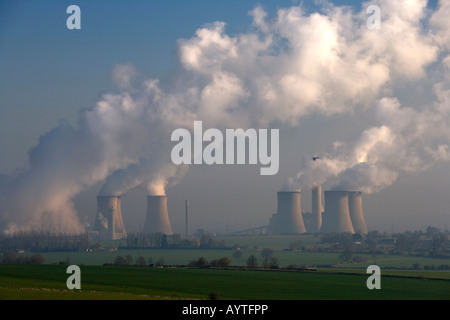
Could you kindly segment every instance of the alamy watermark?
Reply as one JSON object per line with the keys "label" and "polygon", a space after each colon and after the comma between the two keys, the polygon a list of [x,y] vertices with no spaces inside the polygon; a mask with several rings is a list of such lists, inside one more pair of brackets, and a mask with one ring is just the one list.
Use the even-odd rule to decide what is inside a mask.
{"label": "alamy watermark", "polygon": [[371,290],[376,289],[381,289],[381,274],[380,267],[376,265],[370,265],[367,269],[366,273],[371,274],[373,274],[367,279],[366,284],[367,288]]}
{"label": "alamy watermark", "polygon": [[368,28],[372,30],[375,29],[381,29],[381,10],[379,6],[377,5],[371,5],[366,9],[367,14],[371,14],[368,18],[366,23],[367,27]]}
{"label": "alamy watermark", "polygon": [[76,289],[81,289],[81,271],[78,265],[70,265],[66,270],[67,275],[68,274],[72,274],[67,279],[66,284],[67,288],[71,290]]}
{"label": "alamy watermark", "polygon": [[[275,175],[279,169],[279,129],[270,129],[270,155],[269,152],[268,129],[261,129],[257,130],[252,128],[246,130],[240,129],[225,129],[225,136],[219,129],[211,128],[204,131],[202,121],[194,121],[193,141],[189,130],[182,128],[175,129],[172,133],[171,137],[171,141],[179,141],[172,149],[171,156],[172,162],[177,165],[184,164],[200,164],[204,163],[208,165],[219,164],[246,164],[246,158],[248,158],[248,164],[255,164],[259,163],[267,167],[260,167],[260,175]],[[209,142],[204,149],[203,142]],[[192,153],[192,143],[193,145],[193,156]],[[248,151],[246,147],[248,144]]]}
{"label": "alamy watermark", "polygon": [[79,6],[75,5],[71,5],[67,7],[66,12],[68,14],[72,14],[67,18],[66,22],[66,25],[69,30],[77,29],[81,29],[81,10]]}
{"label": "alamy watermark", "polygon": [[[81,29],[81,10],[79,6],[75,5],[71,5],[67,7],[66,12],[67,14],[71,14],[66,21],[66,25],[69,30],[77,29]],[[369,29],[381,29],[381,8],[377,5],[371,5],[366,8],[366,13],[370,15],[367,20],[366,24]]]}

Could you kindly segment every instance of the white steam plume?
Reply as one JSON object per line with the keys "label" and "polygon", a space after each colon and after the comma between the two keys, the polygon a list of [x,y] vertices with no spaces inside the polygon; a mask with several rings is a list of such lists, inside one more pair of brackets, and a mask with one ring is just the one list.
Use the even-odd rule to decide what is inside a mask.
{"label": "white steam plume", "polygon": [[283,189],[307,189],[319,184],[329,183],[330,188],[348,190],[358,190],[368,193],[377,192],[395,182],[401,172],[421,172],[433,166],[437,163],[450,160],[450,150],[449,143],[450,133],[448,115],[443,114],[441,102],[423,111],[417,111],[411,108],[401,106],[395,98],[382,98],[374,105],[373,112],[376,120],[384,124],[365,130],[354,144],[341,143],[335,143],[336,148],[316,161],[306,161],[302,170],[293,178],[289,178]]}
{"label": "white steam plume", "polygon": [[[402,106],[395,97],[378,99],[368,110],[374,117],[376,125],[369,129],[364,130],[359,139],[353,143],[335,142],[333,150],[321,156],[319,161],[305,161],[301,170],[284,184],[283,189],[299,189],[310,188],[318,184],[328,183],[331,188],[337,189],[360,190],[367,193],[376,192],[392,184],[402,172],[418,172],[428,169],[437,163],[450,160],[449,140],[450,136],[449,124],[450,86],[450,57],[449,53],[450,45],[448,13],[450,13],[450,4],[443,1],[439,2],[438,9],[430,15],[425,9],[427,1],[371,1],[370,4],[378,4],[382,9],[382,31],[373,33],[365,32],[360,40],[372,43],[370,59],[376,56],[383,58],[378,53],[383,52],[384,60],[392,60],[388,68],[394,85],[398,80],[398,75],[409,75],[410,79],[416,81],[427,75],[426,68],[429,63],[436,63],[430,73],[435,77],[434,94],[437,102],[422,106],[420,110]],[[424,32],[422,23],[429,24],[430,28],[428,32]]]}
{"label": "white steam plume", "polygon": [[[378,111],[377,123],[363,133],[360,139],[352,144],[341,143],[336,148],[316,162],[306,165],[302,173],[290,182],[297,184],[303,181],[325,181],[332,178],[342,181],[356,181],[338,176],[354,174],[370,189],[380,189],[397,179],[399,162],[404,168],[421,169],[448,156],[447,145],[448,137],[438,129],[446,126],[438,117],[449,110],[448,103],[450,99],[448,79],[437,81],[435,87],[437,102],[430,112],[400,107],[395,98],[380,99],[392,95],[396,84],[419,82],[427,75],[427,69],[434,63],[449,66],[449,59],[444,56],[450,46],[448,32],[448,4],[442,1],[435,13],[428,14],[425,0],[393,1],[369,1],[356,14],[346,7],[336,7],[326,2],[321,11],[309,14],[297,6],[281,9],[271,15],[258,6],[249,13],[253,19],[252,30],[232,36],[225,33],[225,22],[214,22],[198,29],[192,38],[178,40],[178,56],[181,68],[164,82],[157,79],[143,79],[131,64],[115,66],[110,77],[118,84],[119,92],[105,94],[95,106],[81,113],[77,128],[64,122],[43,136],[30,153],[30,167],[17,174],[1,178],[9,183],[0,183],[1,210],[0,223],[4,230],[42,228],[64,231],[77,231],[83,228],[73,207],[72,198],[85,188],[106,178],[101,194],[121,195],[138,186],[147,187],[149,194],[164,193],[166,187],[182,177],[186,169],[173,166],[170,159],[170,134],[174,129],[182,127],[191,129],[194,120],[202,120],[207,127],[232,128],[278,124],[297,125],[301,118],[314,113],[325,116],[341,113],[351,113],[358,108]],[[382,10],[382,29],[372,31],[366,27],[367,14],[365,10],[369,4],[377,4]],[[410,129],[415,126],[427,132],[417,141]],[[387,121],[397,112],[405,124]],[[367,184],[373,176],[384,177],[378,185]],[[416,120],[416,116],[422,118],[434,121],[433,127]]]}

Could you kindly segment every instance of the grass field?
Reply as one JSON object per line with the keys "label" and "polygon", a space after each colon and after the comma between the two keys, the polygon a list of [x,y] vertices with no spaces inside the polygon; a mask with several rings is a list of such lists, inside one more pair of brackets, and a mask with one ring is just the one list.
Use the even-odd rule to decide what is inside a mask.
{"label": "grass field", "polygon": [[[121,249],[112,251],[72,252],[45,252],[41,253],[45,258],[45,265],[13,264],[0,264],[0,299],[25,299],[29,300],[42,299],[124,300],[149,299],[153,300],[208,299],[210,293],[214,291],[223,299],[266,300],[331,299],[388,299],[450,299],[450,271],[425,271],[423,267],[432,265],[437,266],[450,264],[449,259],[443,259],[379,254],[374,257],[367,254],[356,254],[364,260],[360,262],[343,263],[339,253],[293,250],[287,250],[291,242],[300,243],[303,248],[310,249],[320,243],[320,239],[309,234],[299,236],[239,236],[217,237],[217,240],[225,240],[227,247],[239,247],[243,254],[241,258],[233,258],[234,249],[213,249],[209,250],[191,249]],[[189,261],[204,257],[209,261],[226,257],[231,258],[231,266],[245,266],[248,256],[255,255],[258,260],[258,265],[262,264],[261,248],[269,248],[273,250],[273,256],[278,260],[280,269],[292,265],[316,266],[318,271],[263,270],[265,271],[173,268],[167,267],[187,265]],[[106,263],[113,263],[118,255],[124,256],[131,255],[133,264],[139,256],[145,257],[147,264],[161,261],[165,268],[102,266]],[[66,284],[67,277],[66,268],[61,262],[80,266],[82,289],[73,291],[67,289]],[[381,290],[369,290],[365,285],[369,276],[366,272],[367,265],[376,264],[382,268]],[[104,247],[120,246],[119,242],[111,242]],[[408,270],[414,266],[419,266],[420,270]],[[391,267],[405,270],[390,270]],[[324,268],[320,266],[333,266],[333,268]],[[35,253],[23,253],[30,256]]]}
{"label": "grass field", "polygon": [[[46,252],[42,253],[45,258],[45,263],[52,264],[67,261],[71,264],[82,265],[102,265],[106,263],[113,263],[115,259],[118,255],[125,256],[130,254],[134,262],[139,256],[143,256],[147,261],[151,260],[154,263],[162,259],[164,265],[186,265],[192,260],[197,259],[202,256],[208,260],[217,259],[224,257],[228,257],[231,261],[231,265],[236,266],[245,266],[249,255],[256,255],[260,265],[262,262],[261,249],[244,249],[242,258],[237,259],[232,257],[234,250],[203,250],[197,249],[193,250],[171,249],[121,249],[116,251],[76,252]],[[375,260],[371,255],[365,254],[357,255],[367,260],[363,262],[343,263],[339,260],[340,253],[334,253],[306,252],[296,251],[274,251],[273,254],[277,259],[280,267],[286,267],[293,264],[312,266],[336,265],[340,268],[367,268],[368,265],[375,264],[383,268],[392,266],[396,268],[412,268],[414,264],[418,263],[421,268],[427,265],[433,265],[438,266],[444,264],[450,264],[450,259],[445,259],[418,257],[391,255],[378,255]]]}
{"label": "grass field", "polygon": [[381,290],[369,290],[366,286],[367,275],[364,270],[328,271],[307,272],[193,269],[171,268],[125,267],[81,266],[81,290],[69,291],[66,286],[66,266],[54,265],[0,264],[0,299],[90,299],[134,299],[207,299],[211,291],[216,291],[221,299],[270,300],[331,299],[450,299],[450,278],[448,272],[413,272],[391,271],[386,273],[382,270]]}
{"label": "grass field", "polygon": [[[258,258],[260,263],[262,262],[261,251],[253,249],[244,250],[242,258],[237,259],[233,258],[233,254],[234,250],[219,250],[215,249],[209,250],[202,250],[198,249],[194,250],[170,249],[147,249],[143,250],[131,249],[121,249],[116,251],[88,252],[49,252],[43,253],[46,263],[58,263],[67,259],[69,260],[71,264],[100,265],[107,263],[112,263],[118,255],[124,256],[131,255],[134,261],[139,256],[145,257],[147,261],[151,258],[153,264],[162,258],[165,265],[187,265],[190,260],[197,259],[202,256],[209,260],[225,257],[231,258],[231,265],[238,266],[240,265],[245,266],[247,257],[252,254]],[[308,264],[313,265],[322,264],[334,264],[338,262],[339,253],[325,253],[285,251],[274,252],[274,256],[278,259],[280,266],[284,267],[293,264]]]}

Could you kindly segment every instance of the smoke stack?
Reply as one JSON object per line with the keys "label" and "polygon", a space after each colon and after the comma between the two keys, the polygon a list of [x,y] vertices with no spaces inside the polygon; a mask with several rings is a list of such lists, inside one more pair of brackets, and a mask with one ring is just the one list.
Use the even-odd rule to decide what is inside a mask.
{"label": "smoke stack", "polygon": [[306,231],[302,215],[301,206],[301,191],[285,192],[281,191],[277,193],[278,202],[277,207],[277,212],[274,216],[272,220],[272,224],[271,228],[273,234],[294,234],[305,233]]}
{"label": "smoke stack", "polygon": [[188,237],[189,235],[189,201],[187,200],[185,200],[185,224],[186,222],[185,229],[185,236]]}
{"label": "smoke stack", "polygon": [[169,218],[167,206],[167,196],[147,196],[147,213],[143,231],[147,233],[155,233],[159,232],[163,233],[167,235],[172,235],[173,233],[171,225]]}
{"label": "smoke stack", "polygon": [[322,203],[321,194],[322,192],[320,184],[319,186],[313,188],[312,191],[312,216],[310,226],[310,232],[319,232],[321,228],[322,220]]}
{"label": "smoke stack", "polygon": [[325,199],[325,212],[322,225],[321,232],[349,232],[353,234],[354,232],[353,226],[351,220],[349,211],[348,198],[348,191],[324,191]]}
{"label": "smoke stack", "polygon": [[97,215],[96,220],[94,224],[94,231],[97,231],[99,234],[99,238],[103,240],[114,240],[119,239],[126,238],[127,234],[125,228],[122,217],[121,206],[121,201],[120,197],[116,196],[97,196]]}
{"label": "smoke stack", "polygon": [[364,218],[362,207],[362,193],[359,191],[349,191],[348,196],[349,208],[350,216],[354,230],[357,233],[367,234],[367,229]]}

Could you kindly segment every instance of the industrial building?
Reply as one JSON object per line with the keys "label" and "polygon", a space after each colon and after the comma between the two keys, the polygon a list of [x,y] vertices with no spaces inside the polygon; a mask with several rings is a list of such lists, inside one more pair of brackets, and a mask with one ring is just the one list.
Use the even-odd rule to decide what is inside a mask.
{"label": "industrial building", "polygon": [[349,208],[350,216],[355,233],[367,234],[368,232],[365,222],[362,207],[362,193],[359,191],[349,191],[348,196]]}
{"label": "industrial building", "polygon": [[348,191],[324,191],[325,205],[325,211],[323,217],[323,223],[321,228],[321,232],[325,233],[336,232],[347,232],[354,233],[354,229],[351,221],[348,202]]}
{"label": "industrial building", "polygon": [[[368,233],[364,218],[362,206],[362,195],[361,191],[332,190],[324,191],[324,207],[322,203],[322,189],[319,184],[311,189],[312,212],[304,215],[301,206],[302,191],[277,191],[277,212],[273,214],[269,221],[268,234],[290,234],[344,232],[363,234]],[[123,221],[121,207],[121,198],[117,196],[97,196],[97,214],[94,225],[93,231],[97,236],[99,240],[114,240],[126,238],[127,234]],[[167,203],[167,195],[148,195],[146,216],[142,232],[147,233],[162,233],[168,235],[174,235],[169,217]],[[189,226],[189,202],[185,200],[185,236],[188,237],[190,233]]]}
{"label": "industrial building", "polygon": [[324,191],[325,209],[323,211],[321,185],[312,188],[312,212],[309,218],[308,228],[306,230],[301,207],[301,191],[282,191],[278,192],[278,197],[277,212],[273,214],[269,221],[269,232],[272,234],[286,234],[315,233],[320,232],[324,233],[337,232],[339,233],[344,232],[365,234],[368,232],[365,222],[362,207],[362,193],[359,191],[335,190]]}
{"label": "industrial building", "polygon": [[272,234],[297,234],[306,233],[306,229],[304,223],[302,215],[301,206],[301,191],[280,191],[277,194],[278,203],[277,201],[277,212],[271,217],[270,222],[270,229]]}
{"label": "industrial building", "polygon": [[97,196],[97,213],[95,221],[93,230],[97,235],[99,240],[113,240],[126,238],[127,234],[123,221],[121,209],[121,198],[118,196]]}
{"label": "industrial building", "polygon": [[143,232],[148,233],[163,233],[167,235],[172,235],[173,232],[169,217],[167,205],[167,196],[163,195],[159,195],[157,196],[147,196],[147,210],[146,219],[144,225]]}

